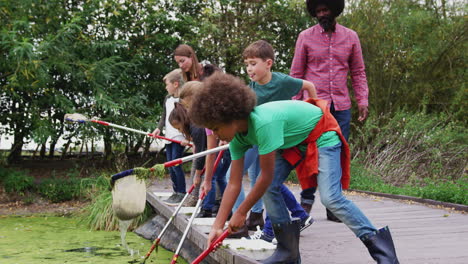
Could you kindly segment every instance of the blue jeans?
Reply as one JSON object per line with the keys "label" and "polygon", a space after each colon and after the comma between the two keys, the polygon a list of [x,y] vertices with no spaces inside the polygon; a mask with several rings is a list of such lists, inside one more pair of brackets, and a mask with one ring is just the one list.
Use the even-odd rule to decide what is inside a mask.
{"label": "blue jeans", "polygon": [[[173,185],[173,191],[179,193],[186,193],[186,190],[185,175],[182,169],[181,165],[176,165],[178,166],[169,167],[169,171]],[[181,158],[183,153],[184,147],[177,143],[169,143],[171,144],[166,144],[166,153],[167,161],[170,161]]]}
{"label": "blue jeans", "polygon": [[[253,187],[260,172],[259,160],[258,151],[258,147],[254,146],[245,153],[244,158],[244,165],[243,172],[244,174],[247,170],[250,180],[251,187]],[[242,187],[239,195],[233,207],[232,212],[236,211],[245,198],[245,193]],[[259,199],[254,205],[251,209],[251,211],[257,213],[261,213],[263,209],[263,204],[262,199]],[[230,166],[226,174],[226,178],[228,182],[230,177],[231,171],[231,167]]]}
{"label": "blue jeans", "polygon": [[[348,141],[350,133],[351,110],[350,109],[341,111],[336,111],[334,107],[334,106],[333,102],[330,107],[330,111],[331,113],[337,121],[339,125],[343,135],[346,140],[347,141]],[[313,187],[312,188],[304,189],[301,193],[301,203],[311,204],[312,205],[313,204],[315,200],[315,195],[316,189],[317,188]]]}
{"label": "blue jeans", "polygon": [[[295,198],[293,193],[283,184],[282,184],[280,188],[281,194],[290,213],[293,218],[299,218],[302,220],[306,220],[309,216],[301,206],[297,202],[296,198]],[[263,230],[263,232],[269,236],[274,236],[274,234],[271,222],[267,213],[267,217],[265,219],[265,224]]]}
{"label": "blue jeans", "polygon": [[319,191],[322,204],[353,231],[357,237],[362,237],[362,236],[377,230],[368,219],[356,205],[342,194],[341,177],[342,173],[340,156],[341,152],[341,143],[334,146],[319,148],[319,161],[318,168],[319,172],[317,178]]}
{"label": "blue jeans", "polygon": [[216,184],[220,189],[221,196],[223,194],[227,184],[226,178],[226,174],[231,163],[231,158],[229,150],[226,150],[215,171],[211,183],[211,189],[208,193],[203,202],[202,208],[207,210],[211,210],[214,206],[216,198]]}
{"label": "blue jeans", "polygon": [[289,223],[291,219],[286,203],[285,199],[282,194],[281,190],[284,182],[287,178],[289,174],[294,167],[287,162],[281,155],[279,152],[276,152],[275,165],[274,171],[273,180],[268,188],[262,198],[265,205],[266,210],[267,214],[270,219],[272,224],[282,224]]}

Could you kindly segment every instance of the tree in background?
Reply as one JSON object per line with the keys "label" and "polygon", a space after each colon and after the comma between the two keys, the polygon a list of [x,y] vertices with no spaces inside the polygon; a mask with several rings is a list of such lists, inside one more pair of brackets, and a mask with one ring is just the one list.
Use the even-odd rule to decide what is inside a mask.
{"label": "tree in background", "polygon": [[[56,0],[1,1],[0,8],[0,121],[5,127],[0,133],[14,136],[14,143],[9,155],[9,161],[19,160],[23,144],[32,140],[41,145],[43,156],[47,147],[51,156],[59,138],[66,138],[65,152],[75,144],[104,138],[106,157],[112,157],[115,146],[126,153],[136,152],[139,148],[148,149],[151,141],[141,136],[100,126],[80,126],[63,123],[63,114],[71,112],[79,112],[111,122],[147,131],[154,128],[165,93],[162,77],[177,66],[172,58],[174,47],[183,42],[194,47],[199,58],[218,64],[227,72],[245,77],[241,52],[250,43],[261,38],[269,41],[277,50],[276,71],[288,73],[298,33],[316,23],[306,14],[303,0],[272,0],[260,1],[208,0],[148,1],[74,0],[65,2]],[[462,121],[466,125],[467,108],[466,77],[467,44],[466,37],[466,6],[462,1],[370,0],[349,0],[344,13],[338,21],[358,32],[362,44],[370,92],[370,109],[374,114],[391,113],[401,108],[416,112],[422,110],[428,113],[446,112],[449,119]]]}

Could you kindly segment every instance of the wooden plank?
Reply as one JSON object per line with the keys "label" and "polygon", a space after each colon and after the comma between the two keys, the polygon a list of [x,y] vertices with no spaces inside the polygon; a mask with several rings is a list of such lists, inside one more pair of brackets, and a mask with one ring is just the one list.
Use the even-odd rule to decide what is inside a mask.
{"label": "wooden plank", "polygon": [[[382,198],[354,193],[345,193],[348,199],[352,200],[368,217],[376,227],[389,226],[392,234],[400,263],[422,264],[435,263],[468,264],[468,214],[448,209],[434,207],[412,202]],[[312,214],[315,220],[313,225],[301,233],[300,244],[302,263],[350,264],[361,263],[375,263],[360,240],[356,238],[347,226],[342,223],[331,222],[326,220],[325,209],[320,202],[320,194],[317,193],[316,202],[313,207]],[[252,259],[242,255],[241,251],[232,250],[212,255],[216,263],[251,263]],[[210,225],[201,225],[194,229],[199,234],[190,233],[189,237],[202,246],[206,243],[206,236],[210,229]],[[289,188],[299,198],[300,188],[296,185]],[[245,181],[246,190],[249,190],[249,183]],[[162,192],[164,187],[154,188]]]}

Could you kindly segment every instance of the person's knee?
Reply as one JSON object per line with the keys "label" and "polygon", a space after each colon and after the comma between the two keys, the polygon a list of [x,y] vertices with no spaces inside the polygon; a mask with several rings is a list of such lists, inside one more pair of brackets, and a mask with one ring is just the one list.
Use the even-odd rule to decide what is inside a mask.
{"label": "person's knee", "polygon": [[320,198],[322,203],[325,207],[329,209],[333,209],[337,208],[342,204],[344,200],[346,200],[342,194],[332,194],[328,195],[324,194],[324,195],[321,194]]}

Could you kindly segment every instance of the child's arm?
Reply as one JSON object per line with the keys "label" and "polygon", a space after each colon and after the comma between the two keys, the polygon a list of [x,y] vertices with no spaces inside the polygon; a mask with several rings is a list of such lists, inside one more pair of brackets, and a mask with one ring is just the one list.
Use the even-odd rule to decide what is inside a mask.
{"label": "child's arm", "polygon": [[260,161],[261,173],[254,186],[247,196],[238,209],[233,215],[229,223],[229,227],[235,230],[241,227],[245,224],[246,216],[249,211],[253,206],[264,194],[272,182],[274,177],[275,157],[276,150],[272,152],[264,155],[260,155]]}
{"label": "child's arm", "polygon": [[303,100],[304,100],[310,97],[316,99],[317,97],[316,89],[314,84],[311,82],[304,80],[303,81],[303,85],[301,91],[307,91],[308,95],[308,97],[306,96],[304,96]]}
{"label": "child's arm", "polygon": [[163,103],[162,111],[161,116],[156,129],[151,133],[158,136],[159,136],[162,130],[165,125],[166,113],[166,109],[165,104],[166,106],[166,101],[168,98],[168,96],[166,96]]}
{"label": "child's arm", "polygon": [[195,172],[194,180],[193,184],[197,185],[196,186],[200,185],[201,181],[201,176],[202,170],[200,170],[196,169]]}
{"label": "child's arm", "polygon": [[[244,158],[232,161],[231,174],[228,185],[225,190],[222,198],[220,207],[215,221],[213,225],[210,233],[208,237],[208,246],[221,234],[228,217],[240,192],[242,185],[242,181],[244,162]],[[233,231],[231,228],[231,232]]]}
{"label": "child's arm", "polygon": [[[214,173],[213,169],[215,160],[216,158],[216,154],[210,154],[206,156],[205,163],[205,175],[204,180],[201,186],[201,191],[205,192],[206,195],[211,189],[212,183],[212,178]],[[216,137],[213,133],[212,135],[207,135],[207,149],[211,149],[217,147],[217,141]]]}

